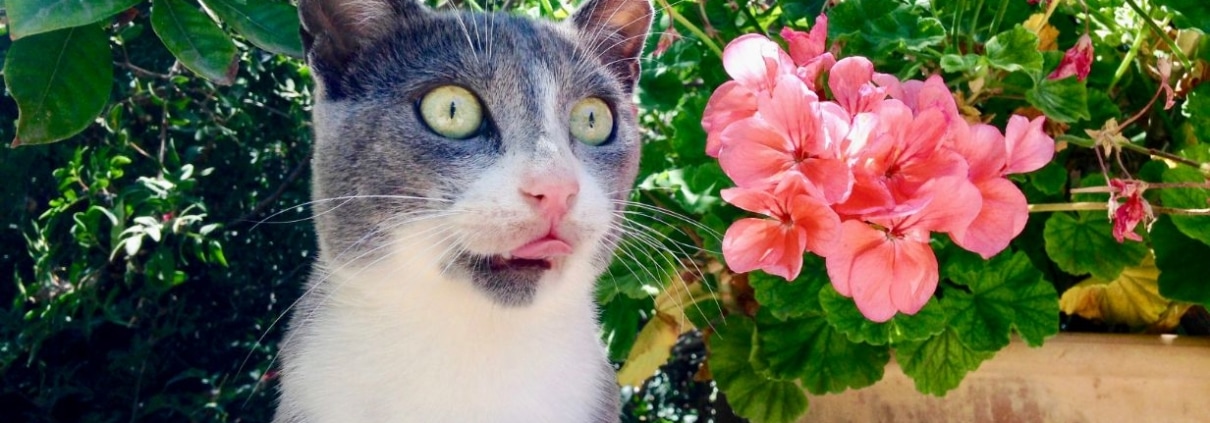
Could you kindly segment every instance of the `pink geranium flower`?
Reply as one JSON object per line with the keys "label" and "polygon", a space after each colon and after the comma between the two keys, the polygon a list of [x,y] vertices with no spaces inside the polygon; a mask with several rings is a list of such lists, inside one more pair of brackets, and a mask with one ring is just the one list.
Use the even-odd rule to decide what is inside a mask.
{"label": "pink geranium flower", "polygon": [[867,59],[863,57],[850,57],[839,60],[830,70],[828,83],[836,102],[851,115],[872,111],[886,96],[886,89],[874,85],[872,81],[874,74],[873,64]]}
{"label": "pink geranium flower", "polygon": [[756,112],[756,93],[766,93],[772,89],[780,75],[794,73],[795,66],[790,56],[773,41],[759,34],[746,34],[731,41],[724,50],[722,59],[725,71],[735,80],[722,84],[712,95],[703,113],[702,124],[707,133],[707,154],[716,157],[721,146],[721,141],[718,136],[724,128],[734,122],[748,117]]}
{"label": "pink geranium flower", "polygon": [[784,178],[785,172],[799,172],[823,192],[822,198],[829,204],[845,200],[853,184],[848,165],[839,158],[839,144],[848,129],[847,121],[835,111],[826,110],[802,81],[793,76],[783,75],[769,96],[758,98],[758,114],[731,124],[721,132],[722,147],[719,157],[721,168],[741,187],[762,187],[775,185]]}
{"label": "pink geranium flower", "polygon": [[818,88],[817,82],[822,73],[832,67],[836,61],[833,55],[826,51],[827,21],[826,15],[819,15],[809,33],[794,30],[787,27],[782,30],[780,34],[787,42],[790,56],[798,67],[795,71],[796,75],[806,83],[813,90]]}
{"label": "pink geranium flower", "polygon": [[[930,203],[917,213],[904,217],[871,219],[867,221],[847,220],[842,224],[840,244],[834,253],[826,257],[826,266],[833,287],[843,295],[853,298],[858,308],[866,318],[876,322],[884,322],[899,312],[915,315],[933,295],[939,279],[936,257],[929,244],[930,232],[949,226],[951,221],[968,221],[979,209],[976,192],[962,178],[950,177],[931,181],[922,191]],[[969,201],[973,195],[977,201]]]}
{"label": "pink geranium flower", "polygon": [[1075,45],[1066,52],[1059,65],[1047,78],[1054,80],[1061,79],[1074,75],[1076,76],[1078,81],[1084,81],[1090,72],[1093,59],[1094,52],[1091,40],[1088,34],[1085,34],[1080,37]]}
{"label": "pink geranium flower", "polygon": [[804,251],[808,250],[821,255],[831,254],[838,242],[840,222],[838,216],[819,198],[822,194],[803,177],[796,175],[789,175],[771,192],[758,189],[737,188],[725,189],[721,193],[724,200],[742,209],[767,216],[772,219],[747,218],[736,221],[725,233],[722,246],[724,258],[729,268],[737,272],[747,272],[758,269],[791,280],[797,277],[801,270]]}

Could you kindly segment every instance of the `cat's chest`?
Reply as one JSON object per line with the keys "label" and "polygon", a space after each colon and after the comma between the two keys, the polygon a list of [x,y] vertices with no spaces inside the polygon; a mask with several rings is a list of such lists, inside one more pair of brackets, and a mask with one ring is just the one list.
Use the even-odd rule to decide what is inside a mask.
{"label": "cat's chest", "polygon": [[[290,364],[309,370],[301,377],[315,381],[299,383],[298,398],[314,410],[318,421],[401,422],[477,421],[506,422],[593,421],[610,393],[605,387],[612,386],[611,374],[602,365],[605,361],[596,333],[591,306],[537,313],[533,310],[512,310],[475,303],[475,293],[452,284],[435,283],[426,295],[380,290],[375,294],[347,292],[334,294],[312,322],[307,334],[300,338],[300,353]],[[414,281],[399,286],[417,286]],[[377,281],[394,284],[404,281]],[[359,286],[371,285],[361,280]]]}

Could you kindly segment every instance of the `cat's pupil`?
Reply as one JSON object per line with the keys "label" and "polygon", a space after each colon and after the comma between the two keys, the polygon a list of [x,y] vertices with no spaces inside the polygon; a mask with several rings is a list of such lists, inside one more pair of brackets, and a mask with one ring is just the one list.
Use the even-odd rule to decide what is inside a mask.
{"label": "cat's pupil", "polygon": [[594,112],[590,112],[588,118],[588,124],[589,128],[595,128],[595,114]]}
{"label": "cat's pupil", "polygon": [[451,120],[455,117],[456,111],[456,102],[451,102],[449,108],[449,117]]}

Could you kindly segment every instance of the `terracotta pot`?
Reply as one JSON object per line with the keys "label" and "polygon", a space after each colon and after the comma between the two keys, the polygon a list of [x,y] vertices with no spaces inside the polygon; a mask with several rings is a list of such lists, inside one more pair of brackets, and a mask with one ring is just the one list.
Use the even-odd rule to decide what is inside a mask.
{"label": "terracotta pot", "polygon": [[919,393],[894,361],[887,367],[884,379],[874,386],[835,395],[811,396],[809,412],[802,422],[1064,422],[1210,422],[1210,338],[1144,335],[1090,334],[1065,333],[1050,339],[1040,348],[1030,348],[1018,339],[968,375],[958,388],[939,398]]}

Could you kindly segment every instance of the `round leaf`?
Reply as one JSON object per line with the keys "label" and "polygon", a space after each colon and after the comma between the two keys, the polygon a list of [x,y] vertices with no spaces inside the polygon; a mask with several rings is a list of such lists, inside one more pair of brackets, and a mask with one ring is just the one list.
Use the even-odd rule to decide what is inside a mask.
{"label": "round leaf", "polygon": [[843,333],[853,342],[863,342],[875,345],[883,345],[905,341],[923,340],[938,334],[945,329],[946,314],[938,301],[932,300],[914,315],[898,314],[888,321],[883,323],[874,322],[864,317],[858,309],[852,299],[843,296],[829,285],[820,291],[820,301],[829,324],[834,328]]}
{"label": "round leaf", "polygon": [[737,414],[757,423],[789,423],[797,421],[807,411],[808,399],[795,382],[770,380],[756,371],[749,360],[755,336],[755,325],[750,319],[734,316],[718,327],[716,332],[708,338],[708,363],[710,371],[722,392],[727,396],[728,403]]}
{"label": "round leaf", "polygon": [[855,389],[872,385],[883,377],[884,369],[890,358],[888,347],[851,342],[847,336],[833,328],[822,315],[817,314],[781,321],[770,313],[761,311],[758,315],[758,348],[753,354],[754,363],[776,379],[783,380],[801,379],[805,388],[815,394],[838,393],[850,388]]}
{"label": "round leaf", "polygon": [[955,282],[966,286],[971,292],[947,288],[944,293],[945,303],[951,314],[950,325],[964,345],[978,351],[997,351],[1009,343],[1010,329],[1015,328],[1030,346],[1040,346],[1045,338],[1057,334],[1059,329],[1058,320],[1059,311],[1058,296],[1052,284],[1044,280],[1040,271],[1036,269],[1023,252],[1001,254],[987,261],[973,254],[954,254],[946,269],[947,275]]}
{"label": "round leaf", "polygon": [[1046,222],[1044,232],[1046,251],[1055,263],[1065,272],[1076,275],[1091,274],[1099,279],[1110,280],[1116,279],[1125,267],[1140,263],[1146,254],[1148,248],[1144,243],[1132,242],[1119,243],[1112,237],[1112,224],[1104,212],[1079,212],[1076,216],[1066,213],[1055,213]]}
{"label": "round leaf", "polygon": [[906,342],[896,346],[895,356],[905,374],[913,379],[917,390],[923,393],[940,396],[958,386],[968,372],[977,369],[982,362],[994,356],[994,352],[975,351],[965,346],[959,339],[959,335],[954,330],[950,329],[927,340]]}

